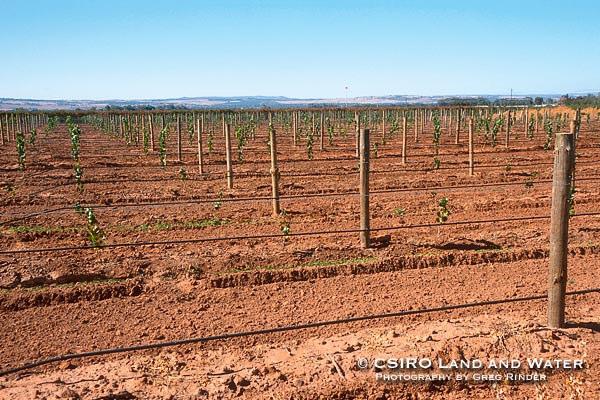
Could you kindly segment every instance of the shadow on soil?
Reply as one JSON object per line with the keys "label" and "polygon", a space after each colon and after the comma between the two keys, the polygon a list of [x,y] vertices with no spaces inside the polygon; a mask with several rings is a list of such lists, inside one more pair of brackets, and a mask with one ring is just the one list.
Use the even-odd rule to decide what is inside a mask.
{"label": "shadow on soil", "polygon": [[433,248],[441,250],[468,250],[472,251],[483,250],[500,250],[501,246],[490,241],[486,240],[474,240],[462,238],[452,242],[441,244],[425,244],[420,246],[422,247]]}
{"label": "shadow on soil", "polygon": [[573,322],[567,324],[567,328],[578,328],[589,329],[596,332],[600,332],[600,323],[596,322]]}

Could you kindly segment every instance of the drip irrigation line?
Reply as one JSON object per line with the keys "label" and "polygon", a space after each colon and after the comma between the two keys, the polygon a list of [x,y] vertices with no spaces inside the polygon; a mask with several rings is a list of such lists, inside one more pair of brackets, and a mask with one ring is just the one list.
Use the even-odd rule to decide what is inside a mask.
{"label": "drip irrigation line", "polygon": [[[324,162],[354,161],[358,159],[352,155],[348,157],[343,157],[316,159],[311,160],[303,159],[280,159],[280,163]],[[145,168],[164,168],[158,165],[126,165],[124,166],[95,166],[83,167],[87,170],[98,169],[106,169]],[[527,149],[522,150],[516,149],[504,152],[476,152],[475,155],[510,155],[514,153],[528,152],[530,151],[537,152],[542,149],[531,150]],[[177,167],[184,166],[192,168],[197,166],[197,162],[186,163],[177,162],[167,167]],[[243,164],[268,164],[271,160],[265,159],[263,160],[246,160]],[[401,158],[401,154],[384,154],[377,157],[379,159],[392,159]],[[469,154],[465,152],[463,153],[444,153],[437,155],[440,157],[456,157]],[[412,158],[424,158],[431,157],[435,154],[413,154],[409,156]],[[503,167],[497,165],[487,164],[476,165],[479,168],[488,168]],[[599,146],[584,146],[577,149],[579,150],[583,149],[595,149]],[[49,170],[70,170],[72,167],[62,167]],[[204,164],[207,166],[225,164],[224,163]],[[183,154],[197,155],[197,153],[191,152],[190,153],[184,152]],[[38,176],[47,171],[45,170],[33,176]],[[145,156],[145,155],[132,155],[130,156],[135,157]],[[538,165],[536,164],[525,164],[521,166]],[[452,169],[454,168],[442,167],[439,169]],[[420,170],[423,171],[431,170],[432,168]],[[70,160],[70,158],[65,158],[65,162]],[[11,172],[21,172],[23,171],[15,170]],[[110,155],[111,158],[119,155]],[[104,155],[101,157],[109,157],[109,155]],[[582,160],[579,163],[587,162]],[[589,164],[594,161],[587,161]],[[519,167],[517,163],[514,167]],[[88,155],[85,157],[92,157]],[[467,168],[468,166],[462,167]]]}
{"label": "drip irrigation line", "polygon": [[[26,363],[20,366],[0,371],[0,377],[31,369],[48,364],[70,360],[87,358],[106,355],[172,347],[190,344],[202,343],[278,333],[301,330],[373,320],[449,311],[478,307],[510,303],[543,300],[547,298],[547,294],[535,295],[491,300],[412,310],[404,310],[386,313],[373,314],[330,320],[318,321],[300,324],[287,325],[265,329],[227,333],[211,336],[195,337],[169,341],[111,348],[87,352],[64,354]],[[600,292],[600,288],[589,288],[564,293],[568,296],[582,295]]]}
{"label": "drip irrigation line", "polygon": [[[366,229],[356,229],[334,230],[291,233],[285,235],[281,233],[277,234],[262,234],[242,236],[222,237],[212,237],[192,239],[187,239],[163,241],[147,241],[106,244],[95,246],[72,246],[48,248],[35,248],[12,250],[6,250],[0,251],[0,255],[61,252],[66,251],[93,250],[128,247],[154,246],[157,245],[176,245],[223,241],[249,240],[279,238],[309,236],[319,236],[336,234],[345,234],[365,232],[373,232],[423,228],[466,225],[524,221],[550,219],[550,215],[546,216],[535,216],[465,221],[457,221],[433,224],[429,223],[425,224],[416,224]],[[570,218],[586,216],[600,216],[600,212],[588,212],[588,213],[573,214]]]}
{"label": "drip irrigation line", "polygon": [[[201,199],[193,199],[169,201],[111,204],[79,204],[83,208],[93,208],[95,209],[110,208],[147,207],[178,205],[214,203],[218,201],[224,203],[244,202],[249,201],[270,201],[274,199],[269,196],[255,197],[225,198]],[[428,191],[439,190],[451,190],[487,187],[493,187],[514,186],[528,184],[534,185],[547,184],[552,182],[552,180],[539,180],[535,181],[527,181],[472,184],[466,185],[442,186],[414,187],[371,190],[370,195],[395,193]],[[356,191],[351,191],[347,192],[313,193],[290,195],[281,195],[279,200],[290,200],[310,198],[343,197],[341,196],[356,196],[360,194]],[[0,226],[4,226],[38,216],[47,215],[58,212],[73,210],[73,206],[65,206],[29,214],[12,219],[4,222],[0,222]],[[600,176],[580,177],[577,182],[595,181],[600,180]]]}

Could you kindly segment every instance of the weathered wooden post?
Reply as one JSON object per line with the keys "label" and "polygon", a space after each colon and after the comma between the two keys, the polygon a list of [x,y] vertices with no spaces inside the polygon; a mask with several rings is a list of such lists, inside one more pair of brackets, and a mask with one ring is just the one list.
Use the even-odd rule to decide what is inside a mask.
{"label": "weathered wooden post", "polygon": [[[222,112],[222,123],[223,135],[225,138],[226,134],[226,125],[225,116],[225,112]],[[259,122],[257,119],[257,129],[259,125]]]}
{"label": "weathered wooden post", "polygon": [[228,189],[233,189],[233,171],[232,167],[231,146],[231,138],[230,132],[231,128],[230,124],[225,124],[225,130],[226,164],[226,171],[227,185]]}
{"label": "weathered wooden post", "polygon": [[356,110],[355,113],[355,147],[356,157],[359,158],[360,156],[360,119],[359,114]]}
{"label": "weathered wooden post", "polygon": [[140,141],[140,131],[139,118],[138,114],[135,114],[135,121],[136,139],[136,145],[139,145]]}
{"label": "weathered wooden post", "polygon": [[297,136],[297,113],[298,112],[294,111],[292,113],[292,120],[293,138],[293,142],[294,146],[297,146],[297,141],[298,143]]}
{"label": "weathered wooden post", "polygon": [[469,175],[472,176],[474,175],[474,159],[473,150],[474,152],[473,145],[473,118],[469,118],[468,127],[468,135],[469,167]]}
{"label": "weathered wooden post", "polygon": [[4,129],[2,119],[0,115],[0,144],[3,145],[5,144],[4,135]]}
{"label": "weathered wooden post", "polygon": [[313,137],[315,134],[316,136],[316,129],[315,114],[316,113],[312,112],[312,127],[311,129]]}
{"label": "weathered wooden post", "polygon": [[272,123],[271,115],[269,115],[269,137],[271,161],[271,167],[270,172],[272,180],[272,197],[273,215],[277,216],[281,213],[280,206],[279,183],[280,174],[277,161],[277,152],[276,135],[276,131]]}
{"label": "weathered wooden post", "polygon": [[204,173],[203,162],[203,150],[202,135],[204,127],[204,114],[202,114],[200,118],[196,118],[197,144],[198,160],[199,172],[201,175]]}
{"label": "weathered wooden post", "polygon": [[505,140],[505,147],[508,148],[509,146],[510,135],[511,119],[511,110],[509,110],[508,113],[506,120]]}
{"label": "weathered wooden post", "polygon": [[382,111],[382,144],[385,143],[386,137],[386,113],[384,108]]}
{"label": "weathered wooden post", "polygon": [[148,118],[149,133],[150,139],[150,143],[151,151],[154,152],[155,150],[154,132],[153,121],[153,115],[149,113]]}
{"label": "weathered wooden post", "polygon": [[417,109],[415,109],[414,114],[414,140],[416,144],[418,141],[418,114]]}
{"label": "weathered wooden post", "polygon": [[176,121],[177,125],[177,145],[178,161],[181,162],[182,160],[182,150],[181,129],[181,120],[180,115],[181,114],[177,113]]}
{"label": "weathered wooden post", "polygon": [[402,125],[402,164],[406,164],[406,160],[407,140],[407,120],[406,116],[403,116]]}
{"label": "weathered wooden post", "polygon": [[524,112],[524,136],[527,137],[528,133],[529,118],[528,107],[525,107]]}
{"label": "weathered wooden post", "polygon": [[11,114],[11,122],[12,138],[14,142],[16,139],[15,119],[15,115],[13,114]]}
{"label": "weathered wooden post", "polygon": [[457,111],[456,124],[455,140],[455,144],[459,144],[460,142],[460,136],[461,122],[462,115],[460,107]]}
{"label": "weathered wooden post", "polygon": [[369,208],[369,158],[370,152],[369,129],[361,129],[360,132],[360,195],[360,239],[362,248],[370,248],[370,231]]}
{"label": "weathered wooden post", "polygon": [[10,142],[11,140],[10,136],[9,123],[8,114],[5,114],[5,122],[7,138],[7,142]]}
{"label": "weathered wooden post", "polygon": [[324,116],[323,112],[321,112],[320,117],[320,150],[323,150],[324,148]]}
{"label": "weathered wooden post", "polygon": [[557,133],[556,138],[553,176],[551,220],[548,290],[548,325],[553,328],[560,328],[565,326],[565,299],[567,276],[568,234],[569,210],[569,198],[571,187],[571,181],[574,159],[574,135],[570,133]]}

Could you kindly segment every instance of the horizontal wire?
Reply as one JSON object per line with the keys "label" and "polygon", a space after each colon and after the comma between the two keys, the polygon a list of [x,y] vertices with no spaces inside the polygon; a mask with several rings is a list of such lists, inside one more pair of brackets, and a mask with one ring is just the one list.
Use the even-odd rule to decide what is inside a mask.
{"label": "horizontal wire", "polygon": [[[60,355],[26,363],[20,366],[0,371],[0,377],[56,362],[114,354],[171,347],[199,343],[262,335],[315,328],[334,325],[381,319],[455,310],[476,307],[519,302],[542,300],[547,298],[548,294],[525,296],[459,304],[414,310],[405,310],[387,313],[373,314],[340,319],[319,321],[300,324],[282,326],[257,330],[228,333],[211,336],[187,338],[171,341],[111,348],[93,351]],[[567,296],[581,295],[600,292],[600,288],[590,288],[581,290],[565,292]]]}
{"label": "horizontal wire", "polygon": [[[285,234],[281,233],[277,234],[266,234],[226,237],[214,237],[165,241],[150,241],[104,244],[96,246],[74,246],[47,248],[36,248],[0,251],[0,255],[20,254],[31,253],[42,253],[83,250],[95,250],[112,248],[133,247],[159,245],[186,244],[221,241],[242,240],[294,237],[307,236],[316,236],[336,234],[344,234],[366,232],[373,232],[397,230],[449,226],[480,224],[533,220],[550,219],[549,215],[547,216],[534,216],[464,221],[457,221],[432,224],[416,224],[366,229],[353,229],[301,232]],[[586,216],[600,216],[600,212],[589,212],[587,213],[580,213],[572,215],[570,218]]]}

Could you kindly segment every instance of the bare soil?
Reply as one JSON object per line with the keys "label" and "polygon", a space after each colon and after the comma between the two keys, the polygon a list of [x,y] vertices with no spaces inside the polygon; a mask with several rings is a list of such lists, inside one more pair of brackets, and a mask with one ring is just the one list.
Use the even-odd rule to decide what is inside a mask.
{"label": "bare soil", "polygon": [[[86,180],[82,194],[75,189],[67,128],[39,135],[35,146],[28,151],[26,172],[18,171],[13,143],[5,146],[0,158],[0,370],[54,355],[393,312],[545,294],[547,279],[550,188],[553,152],[544,149],[545,133],[541,130],[530,140],[517,123],[507,149],[501,132],[494,148],[477,135],[475,176],[469,177],[464,130],[458,146],[444,129],[438,171],[432,167],[431,125],[416,144],[409,129],[408,165],[402,165],[398,132],[382,144],[380,130],[374,129],[372,143],[380,143],[371,161],[371,227],[376,229],[373,249],[360,249],[358,232],[284,237],[280,226],[288,223],[292,233],[351,230],[359,228],[358,169],[351,129],[320,150],[317,137],[312,161],[307,160],[304,142],[294,147],[289,131],[278,126],[278,138],[283,216],[272,216],[269,156],[264,125],[244,150],[244,162],[234,162],[234,190],[226,190],[223,136],[215,126],[214,151],[207,156],[206,175],[198,174],[195,143],[183,134],[184,158],[176,161],[175,133],[170,135],[167,168],[160,168],[157,154],[106,135],[89,125],[82,125],[81,160]],[[545,329],[545,300],[482,306],[373,320],[56,363],[0,378],[0,398],[358,398],[593,398],[600,390],[598,376],[600,293],[568,297],[569,329]],[[544,383],[383,383],[375,380],[374,371],[357,369],[357,359],[388,356],[511,358],[515,357],[580,358],[587,362],[584,371],[552,373]],[[595,288],[600,280],[600,216],[575,216],[570,220],[569,290]],[[578,143],[576,214],[600,212],[596,202],[599,195],[600,124],[594,117],[590,126],[584,122]],[[109,244],[224,238],[228,240],[26,253],[1,253],[17,250],[88,246],[84,218],[73,210],[76,203],[92,206]],[[409,228],[405,226],[435,223],[438,199],[449,198],[449,224]],[[250,235],[277,235],[272,238],[242,239]],[[462,221],[485,221],[453,225]],[[188,178],[181,179],[182,166]]]}

